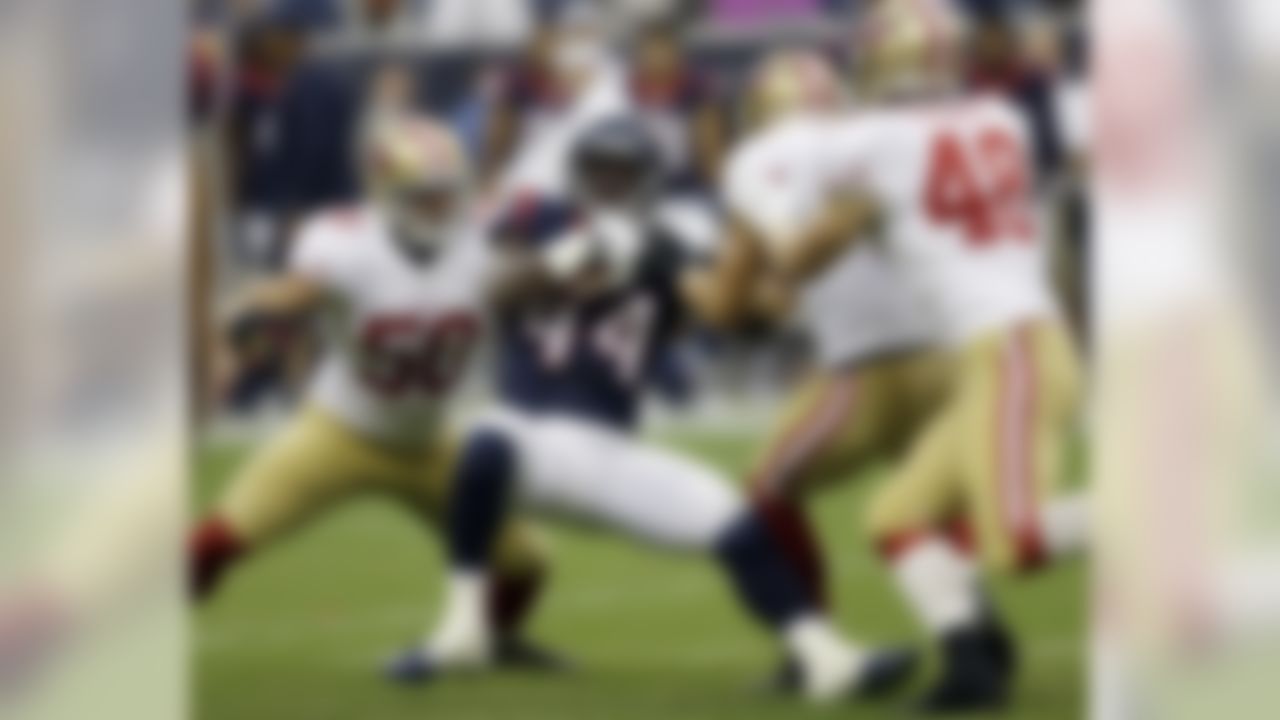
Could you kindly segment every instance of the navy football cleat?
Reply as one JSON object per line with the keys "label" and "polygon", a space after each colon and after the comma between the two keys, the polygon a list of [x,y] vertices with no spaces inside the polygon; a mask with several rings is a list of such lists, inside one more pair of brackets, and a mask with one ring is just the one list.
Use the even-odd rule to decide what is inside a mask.
{"label": "navy football cleat", "polygon": [[860,678],[854,688],[854,696],[859,699],[876,699],[881,698],[894,691],[910,680],[919,664],[920,656],[916,650],[905,648],[891,648],[874,651],[868,660]]}
{"label": "navy football cleat", "polygon": [[389,660],[383,667],[383,676],[390,682],[402,685],[421,685],[431,681],[440,674],[440,667],[420,648],[412,648]]}
{"label": "navy football cleat", "polygon": [[760,682],[759,687],[765,693],[786,696],[798,694],[802,688],[802,680],[800,667],[793,657],[785,657],[778,665],[771,674]]}
{"label": "navy football cleat", "polygon": [[917,709],[925,715],[946,715],[999,711],[1009,703],[1010,687],[1015,666],[1012,647],[1002,645],[1007,638],[995,638],[985,628],[972,628],[951,633],[943,640],[941,676],[918,703]]}
{"label": "navy football cleat", "polygon": [[509,670],[551,673],[560,673],[573,671],[573,666],[571,662],[553,651],[525,639],[517,637],[508,637],[498,641],[495,650],[494,663],[500,668]]}

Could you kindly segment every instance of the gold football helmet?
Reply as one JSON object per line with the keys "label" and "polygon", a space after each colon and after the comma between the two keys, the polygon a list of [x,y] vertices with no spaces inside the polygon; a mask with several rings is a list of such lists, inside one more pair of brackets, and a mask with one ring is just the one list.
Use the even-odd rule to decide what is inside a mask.
{"label": "gold football helmet", "polygon": [[790,49],[777,51],[764,58],[756,68],[750,83],[747,111],[748,125],[757,126],[769,123],[778,118],[800,112],[827,112],[841,108],[848,102],[848,95],[839,74],[832,62],[818,52]]}
{"label": "gold football helmet", "polygon": [[859,18],[853,45],[854,70],[860,95],[872,100],[933,95],[952,91],[959,85],[965,60],[967,29],[963,18],[948,0],[875,0],[868,4]]}
{"label": "gold football helmet", "polygon": [[389,111],[374,114],[366,125],[360,149],[360,163],[368,195],[385,213],[399,239],[422,250],[435,250],[445,243],[463,220],[469,204],[470,176],[469,162],[463,144],[449,127],[430,117],[402,111]]}

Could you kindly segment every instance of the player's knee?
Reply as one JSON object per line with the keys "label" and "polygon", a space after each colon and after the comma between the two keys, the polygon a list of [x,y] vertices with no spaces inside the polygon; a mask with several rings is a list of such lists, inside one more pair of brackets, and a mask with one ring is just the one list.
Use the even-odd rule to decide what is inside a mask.
{"label": "player's knee", "polygon": [[1015,534],[1005,546],[986,554],[986,564],[997,572],[1013,575],[1029,575],[1041,570],[1047,565],[1048,557],[1042,536],[1037,532],[1030,531]]}
{"label": "player's knee", "polygon": [[921,537],[928,534],[928,523],[920,523],[909,513],[903,512],[899,503],[892,494],[886,493],[877,497],[869,506],[866,513],[865,525],[869,539],[874,550],[885,561],[892,562],[909,552],[917,545]]}
{"label": "player's knee", "polygon": [[195,600],[203,600],[213,593],[225,573],[247,550],[247,545],[223,518],[213,517],[202,522],[191,535],[189,547],[189,589]]}
{"label": "player's knee", "polygon": [[715,543],[716,552],[723,559],[730,562],[739,562],[751,560],[767,553],[770,547],[768,529],[759,514],[754,512],[742,512],[720,533]]}
{"label": "player's knee", "polygon": [[759,502],[782,501],[798,499],[808,487],[815,483],[808,478],[813,474],[805,462],[797,462],[785,467],[779,467],[766,465],[749,475],[748,487],[752,498]]}
{"label": "player's knee", "polygon": [[517,454],[515,446],[505,434],[497,430],[486,429],[475,432],[468,439],[464,448],[458,472],[458,483],[464,483],[473,488],[487,488],[499,492],[505,492],[512,481],[517,462]]}
{"label": "player's knee", "polygon": [[892,503],[887,501],[884,496],[880,496],[870,503],[865,513],[864,525],[872,541],[878,545],[882,542],[908,529],[905,524],[899,521],[899,514],[895,511]]}
{"label": "player's knee", "polygon": [[532,526],[520,522],[511,526],[503,536],[496,553],[495,564],[500,574],[507,576],[539,576],[550,570],[550,552],[545,535]]}

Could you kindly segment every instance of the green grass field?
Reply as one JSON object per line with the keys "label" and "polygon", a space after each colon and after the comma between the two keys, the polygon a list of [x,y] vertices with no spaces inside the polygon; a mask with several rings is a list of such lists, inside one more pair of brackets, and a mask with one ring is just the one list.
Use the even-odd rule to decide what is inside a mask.
{"label": "green grass field", "polygon": [[[762,694],[755,686],[774,661],[771,645],[736,608],[720,575],[705,559],[662,555],[609,536],[554,528],[555,579],[536,620],[533,634],[572,656],[581,668],[573,674],[557,677],[502,674],[461,678],[412,691],[384,684],[377,672],[383,659],[415,638],[435,616],[441,568],[439,544],[393,507],[370,503],[348,507],[258,557],[230,578],[220,595],[196,615],[195,710],[201,720],[384,720],[434,718],[457,720],[737,720],[828,717],[869,718],[902,717],[909,695],[876,704],[816,708]],[[1014,709],[1005,717],[1073,720],[1083,716],[1083,565],[1072,564],[1030,580],[998,586],[997,594],[1024,640],[1025,669]],[[815,503],[837,583],[839,620],[848,632],[875,641],[921,640],[859,534],[861,494],[877,480],[869,476],[823,496]],[[243,450],[209,448],[200,452],[198,503],[209,502],[242,458]],[[741,470],[753,447],[750,439],[701,439],[678,444],[728,469]]]}

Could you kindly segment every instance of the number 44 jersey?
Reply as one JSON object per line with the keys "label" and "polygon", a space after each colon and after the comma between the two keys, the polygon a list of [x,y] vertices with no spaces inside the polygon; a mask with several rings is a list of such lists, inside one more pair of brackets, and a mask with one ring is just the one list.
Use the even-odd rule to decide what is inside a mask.
{"label": "number 44 jersey", "polygon": [[[663,359],[668,359],[684,313],[678,290],[685,257],[678,240],[658,228],[649,228],[643,249],[623,279],[599,294],[551,307],[524,306],[511,308],[500,316],[498,373],[502,398],[508,405],[528,413],[565,415],[626,430],[638,422],[642,397]],[[565,233],[577,225],[580,215],[576,208],[553,200],[529,205],[498,223],[497,235],[526,247],[542,249],[565,240]]]}
{"label": "number 44 jersey", "polygon": [[822,175],[836,188],[853,188],[871,193],[883,212],[882,235],[891,257],[939,323],[944,339],[955,344],[1025,321],[1055,314],[1048,274],[1047,245],[1033,196],[1027,130],[1016,110],[996,96],[980,96],[884,109],[853,115],[831,125],[820,163],[826,164]]}
{"label": "number 44 jersey", "polygon": [[432,441],[443,411],[473,355],[483,330],[488,275],[485,248],[478,238],[465,235],[444,246],[434,257],[418,262],[398,247],[383,218],[370,207],[324,213],[305,225],[292,250],[290,269],[323,285],[328,297],[321,319],[324,342],[323,355],[309,391],[309,400],[365,436],[381,442],[401,446],[418,446]]}

